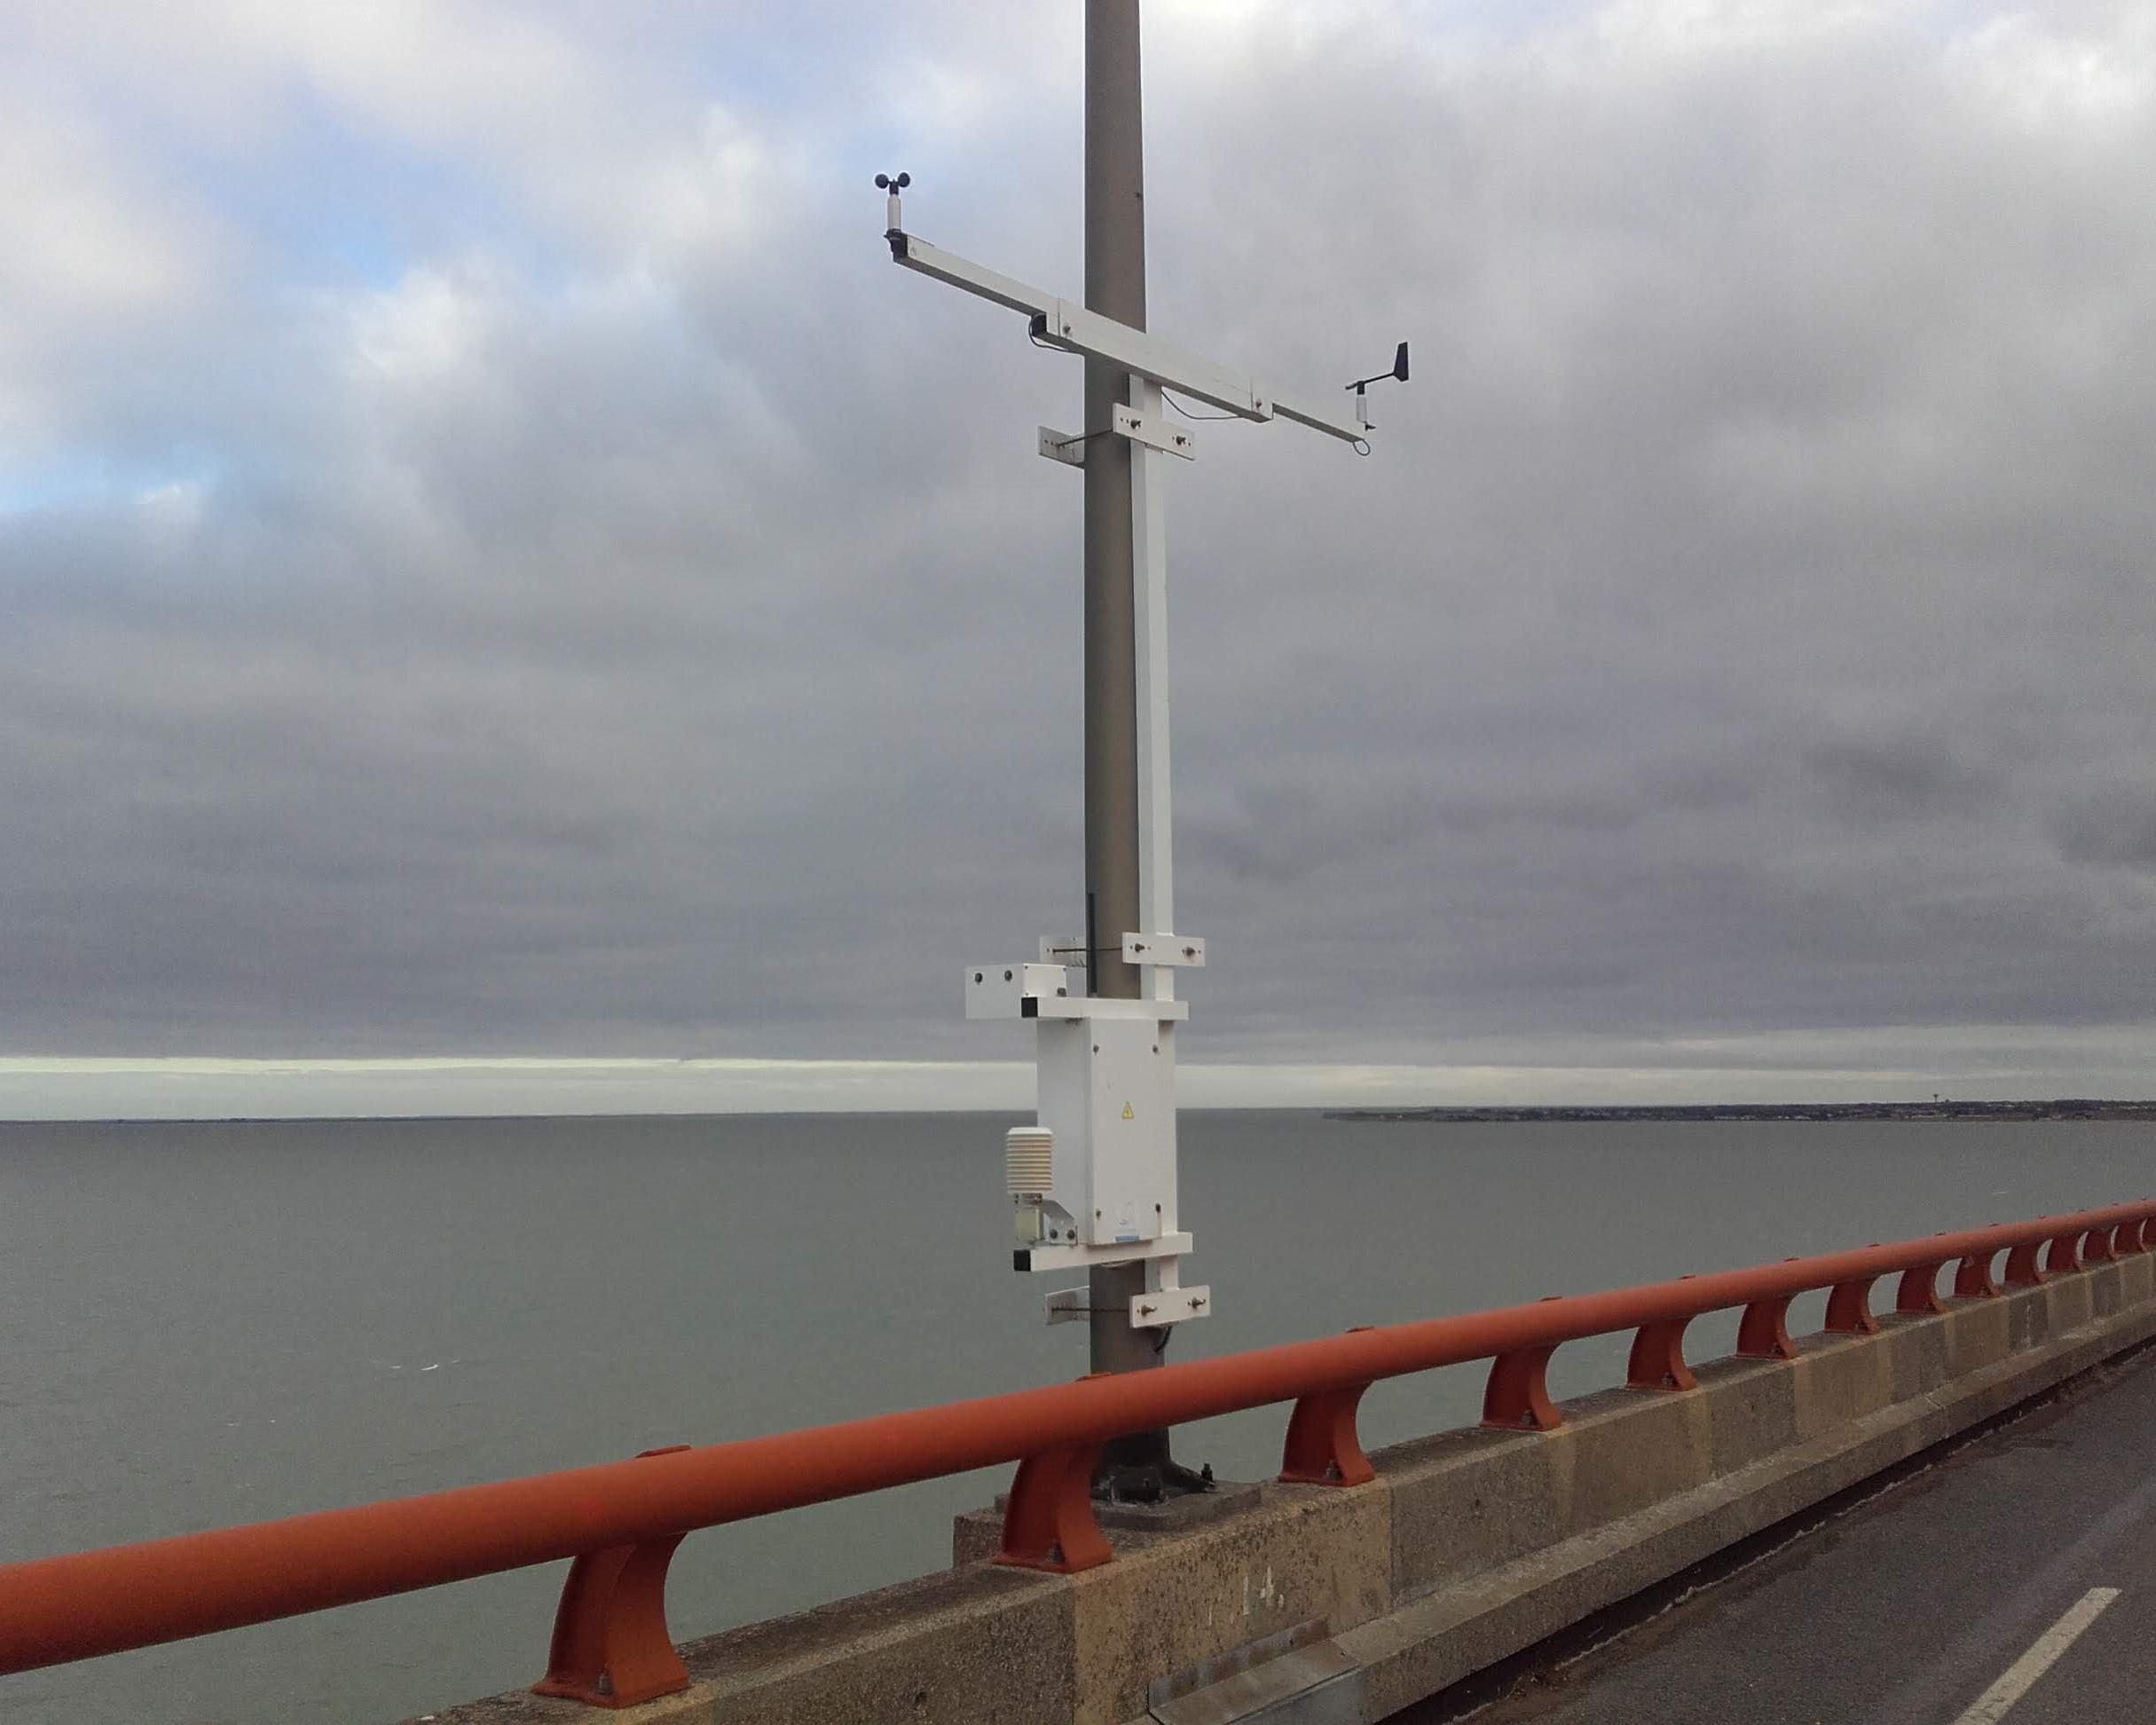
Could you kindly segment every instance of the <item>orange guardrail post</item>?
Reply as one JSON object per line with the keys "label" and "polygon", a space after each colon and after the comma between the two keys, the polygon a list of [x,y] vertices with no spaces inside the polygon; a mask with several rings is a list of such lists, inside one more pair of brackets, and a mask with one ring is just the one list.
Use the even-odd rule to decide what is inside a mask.
{"label": "orange guardrail post", "polygon": [[1992,1276],[1992,1266],[1997,1249],[1994,1248],[1980,1253],[1971,1253],[1963,1256],[1957,1268],[1954,1287],[1955,1296],[1958,1298],[1995,1297],[2001,1290]]}
{"label": "orange guardrail post", "polygon": [[1783,1296],[1749,1303],[1744,1308],[1740,1324],[1736,1352],[1741,1359],[1794,1359],[1799,1352],[1786,1327],[1787,1312],[1794,1296]]}
{"label": "orange guardrail post", "polygon": [[1486,1383],[1482,1425],[1509,1430],[1551,1430],[1562,1424],[1562,1417],[1546,1390],[1546,1367],[1554,1351],[1554,1344],[1509,1351],[1494,1357]]}
{"label": "orange guardrail post", "polygon": [[1670,1319],[1644,1325],[1637,1331],[1629,1358],[1626,1388],[1644,1390],[1675,1391],[1696,1388],[1696,1381],[1683,1358],[1682,1341],[1689,1319]]}
{"label": "orange guardrail post", "polygon": [[1070,1573],[1110,1562],[1113,1555],[1094,1516],[1091,1495],[1092,1476],[1102,1445],[1097,1443],[1048,1450],[1021,1461],[1007,1501],[1001,1548],[992,1561],[1000,1564]]}
{"label": "orange guardrail post", "polygon": [[1361,1447],[1356,1424],[1358,1405],[1368,1386],[1362,1384],[1312,1393],[1295,1401],[1284,1443],[1282,1467],[1279,1477],[1283,1482],[1336,1485],[1358,1485],[1374,1479],[1376,1472]]}
{"label": "orange guardrail post", "polygon": [[[1359,1404],[1370,1384],[1364,1382],[1311,1392],[1296,1399],[1284,1441],[1282,1469],[1278,1477],[1283,1482],[1349,1485],[1365,1484],[1376,1476],[1361,1446],[1356,1423]],[[1346,1333],[1351,1335],[1371,1333],[1371,1326],[1355,1326]]]}
{"label": "orange guardrail post", "polygon": [[1910,1267],[1903,1272],[1898,1284],[1894,1309],[1898,1313],[1910,1314],[1938,1313],[1947,1309],[1937,1293],[1937,1278],[1944,1264],[1936,1262]]}
{"label": "orange guardrail post", "polygon": [[547,1676],[533,1687],[533,1693],[574,1699],[609,1708],[626,1707],[687,1688],[690,1680],[668,1633],[664,1603],[665,1573],[673,1554],[685,1534],[588,1554],[574,1559],[558,1605]]}
{"label": "orange guardrail post", "polygon": [[1877,1276],[1863,1276],[1836,1283],[1830,1290],[1824,1327],[1828,1332],[1865,1335],[1877,1333],[1879,1326],[1869,1307],[1869,1294]]}
{"label": "orange guardrail post", "polygon": [[[685,1532],[637,1543],[613,1547],[574,1558],[558,1604],[547,1676],[532,1688],[534,1693],[578,1700],[603,1707],[621,1708],[686,1689],[690,1679],[673,1644],[665,1616],[665,1588],[670,1560]],[[641,1453],[639,1459],[684,1452],[689,1445],[673,1445]]]}

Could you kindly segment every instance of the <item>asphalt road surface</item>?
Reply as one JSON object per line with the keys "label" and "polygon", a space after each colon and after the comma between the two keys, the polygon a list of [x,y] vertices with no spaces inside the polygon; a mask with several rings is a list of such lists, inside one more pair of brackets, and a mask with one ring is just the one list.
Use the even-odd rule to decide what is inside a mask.
{"label": "asphalt road surface", "polygon": [[[1569,1664],[1522,1677],[1509,1695],[1474,1714],[1478,1725],[1588,1725],[1589,1721],[1655,1721],[1656,1725],[2085,1725],[2089,1720],[2156,1721],[2156,1350],[2078,1385],[2067,1397],[1985,1435]],[[1438,1697],[1397,1721],[1459,1718],[1460,1699]]]}

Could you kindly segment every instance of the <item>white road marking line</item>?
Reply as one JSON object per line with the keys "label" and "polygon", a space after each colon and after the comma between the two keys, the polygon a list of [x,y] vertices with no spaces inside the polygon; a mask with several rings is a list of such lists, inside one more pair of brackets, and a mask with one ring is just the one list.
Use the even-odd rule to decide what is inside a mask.
{"label": "white road marking line", "polygon": [[2118,1588],[2098,1587],[2090,1589],[2008,1668],[1975,1703],[1955,1721],[1955,1725],[1995,1725],[2120,1594]]}

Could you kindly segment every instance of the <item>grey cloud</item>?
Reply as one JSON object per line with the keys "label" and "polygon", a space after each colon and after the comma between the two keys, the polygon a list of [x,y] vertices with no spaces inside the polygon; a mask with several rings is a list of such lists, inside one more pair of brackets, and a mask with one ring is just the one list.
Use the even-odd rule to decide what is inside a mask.
{"label": "grey cloud", "polygon": [[[1154,326],[1282,380],[1324,386],[1412,336],[1417,381],[1381,398],[1370,461],[1275,427],[1207,425],[1171,495],[1182,919],[1212,941],[1191,1048],[1211,1058],[1430,1059],[1499,1037],[1515,1059],[1714,1032],[1822,1035],[1863,1024],[2101,1027],[2147,1020],[2156,914],[2142,761],[2156,746],[2148,487],[2156,222],[2129,169],[2149,155],[2152,83],[2100,10],[2014,28],[2091,30],[2137,95],[2103,114],[2026,114],[2008,98],[2042,55],[1984,35],[1987,14],[1693,42],[1641,4],[1561,12],[1515,38],[1445,39],[1410,8],[1364,34],[1260,8],[1210,47],[1156,7],[1151,147]],[[746,235],[717,202],[643,248],[556,203],[544,216],[568,262],[540,271],[476,217],[389,288],[248,293],[193,309],[165,360],[73,374],[85,422],[138,466],[201,450],[204,479],[169,508],[122,496],[0,516],[0,949],[8,1048],[58,1053],[766,1053],[999,1058],[1024,1052],[957,1017],[957,965],[1073,926],[1079,894],[1077,484],[1030,453],[1031,427],[1072,414],[1076,367],[1027,348],[1016,320],[890,268],[868,173],[910,165],[921,230],[1018,273],[1076,285],[1075,65],[971,39],[960,7],[924,14],[913,51],[982,92],[980,108],[882,106],[884,40],[834,8],[830,90],[732,92],[761,150]],[[644,42],[577,13],[597,91],[679,90]],[[701,157],[684,115],[659,101],[610,164],[625,176]]]}
{"label": "grey cloud", "polygon": [[1847,818],[1869,823],[1908,820],[1977,807],[1998,797],[2005,776],[1997,769],[1960,760],[1949,745],[1934,737],[1861,736],[1819,740],[1806,747],[1801,761],[1806,773],[1819,784],[1835,810]]}
{"label": "grey cloud", "polygon": [[2103,794],[2081,799],[2059,813],[2051,830],[2063,856],[2073,862],[2105,867],[2118,867],[2156,872],[2156,788],[2143,786],[2113,786]]}

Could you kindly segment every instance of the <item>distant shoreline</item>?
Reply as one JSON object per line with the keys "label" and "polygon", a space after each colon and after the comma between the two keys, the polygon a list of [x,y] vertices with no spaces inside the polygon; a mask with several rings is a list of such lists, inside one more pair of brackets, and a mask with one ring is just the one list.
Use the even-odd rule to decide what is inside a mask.
{"label": "distant shoreline", "polygon": [[1375,1123],[1509,1123],[1539,1122],[1578,1122],[2091,1121],[2156,1121],[2156,1100],[2063,1099],[2051,1100],[1848,1103],[1724,1104],[1608,1107],[1426,1107],[1400,1109],[1354,1108],[1324,1110],[1325,1119]]}

